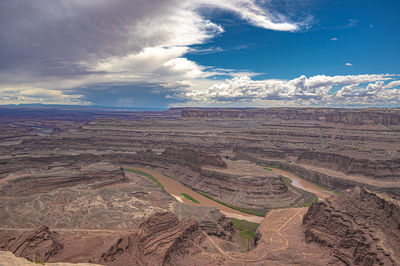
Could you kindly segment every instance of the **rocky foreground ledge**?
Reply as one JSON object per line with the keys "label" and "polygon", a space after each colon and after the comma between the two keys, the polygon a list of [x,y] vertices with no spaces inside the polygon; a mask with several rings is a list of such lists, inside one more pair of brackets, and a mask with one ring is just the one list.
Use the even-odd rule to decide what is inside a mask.
{"label": "rocky foreground ledge", "polygon": [[[99,257],[93,257],[87,261],[90,263],[98,263],[104,265],[176,265],[176,263],[192,265],[197,264],[205,265],[213,262],[209,254],[208,258],[202,255],[213,249],[207,240],[207,236],[202,230],[197,221],[193,219],[181,221],[172,212],[163,212],[152,215],[146,222],[142,223],[137,232],[127,233],[118,238],[109,248],[104,250]],[[1,265],[29,265],[30,261],[40,263],[58,261],[58,257],[65,257],[70,251],[68,245],[68,239],[63,238],[63,235],[51,230],[45,225],[34,230],[28,231],[23,233],[14,239],[10,239],[8,245],[2,248],[15,254],[12,255],[3,251],[0,255],[0,260],[11,261],[15,260],[17,264],[0,264]],[[14,255],[23,258],[13,258]],[[23,259],[23,264],[19,264]]]}
{"label": "rocky foreground ledge", "polygon": [[[8,251],[0,251],[0,265],[11,266],[37,266],[42,264],[38,261],[31,261],[24,258],[19,257],[15,256],[12,252]],[[99,264],[87,263],[47,263],[44,265],[53,266],[100,266]]]}
{"label": "rocky foreground ledge", "polygon": [[325,201],[313,204],[309,209],[303,220],[306,241],[315,242],[332,250],[332,259],[334,263],[343,263],[347,265],[400,265],[400,203],[396,200],[390,198],[373,192],[366,189],[355,188],[354,190],[345,192],[338,196],[329,198]]}

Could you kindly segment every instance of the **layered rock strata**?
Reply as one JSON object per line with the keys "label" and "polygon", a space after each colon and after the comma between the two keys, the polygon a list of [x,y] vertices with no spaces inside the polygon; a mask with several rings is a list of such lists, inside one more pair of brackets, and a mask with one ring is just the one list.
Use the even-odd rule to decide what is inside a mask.
{"label": "layered rock strata", "polygon": [[186,186],[200,193],[204,193],[207,195],[233,205],[256,210],[263,212],[272,207],[282,207],[287,206],[296,200],[296,195],[291,192],[279,176],[267,176],[267,170],[265,176],[240,175],[211,170],[202,168],[200,173],[175,164],[168,167],[168,173],[177,179]]}
{"label": "layered rock strata", "polygon": [[17,256],[22,257],[29,259],[33,261],[37,260],[40,261],[47,261],[54,256],[64,248],[63,244],[60,242],[58,234],[49,230],[49,228],[43,226],[38,229],[26,232],[22,234],[16,239],[10,242],[6,248]]}
{"label": "layered rock strata", "polygon": [[199,223],[199,226],[206,234],[216,236],[223,239],[230,240],[235,233],[235,229],[233,227],[232,221],[220,212],[217,208],[213,207],[194,206],[177,202],[175,203],[173,208],[173,212],[180,220],[185,221],[193,219]]}
{"label": "layered rock strata", "polygon": [[157,213],[152,216],[144,223],[140,227],[137,233],[119,239],[107,252],[103,253],[100,259],[100,263],[104,263],[108,265],[173,265],[178,256],[181,264],[185,259],[184,257],[193,256],[192,260],[200,251],[201,242],[205,239],[198,224],[195,220],[191,220],[184,222],[179,221],[177,217],[171,213]]}
{"label": "layered rock strata", "polygon": [[346,192],[334,197],[329,198],[324,202],[319,202],[312,205],[309,209],[303,220],[304,230],[306,240],[312,242],[316,242],[323,246],[328,247],[332,250],[332,262],[347,265],[398,265],[400,262],[400,229],[400,203],[396,200],[390,198],[365,189],[356,188],[352,191]]}
{"label": "layered rock strata", "polygon": [[222,160],[220,156],[214,153],[210,152],[197,150],[192,148],[174,148],[168,147],[170,148],[166,148],[162,155],[166,160],[182,165],[186,165],[190,167],[195,170],[199,171],[204,166],[209,165],[223,168],[227,168],[227,164]]}
{"label": "layered rock strata", "polygon": [[348,156],[344,156],[339,154],[322,152],[313,152],[305,152],[299,155],[297,159],[298,162],[310,164],[342,171],[346,174],[357,174],[384,179],[399,179],[400,165],[400,159],[388,160],[372,160],[356,158],[352,158]]}
{"label": "layered rock strata", "polygon": [[108,162],[98,162],[87,165],[81,164],[79,168],[75,165],[76,168],[72,168],[67,162],[62,163],[51,163],[47,169],[34,169],[37,171],[32,171],[33,169],[23,169],[16,173],[10,174],[4,178],[11,180],[3,185],[0,182],[0,196],[27,196],[39,193],[49,192],[62,187],[70,187],[78,185],[96,183],[96,187],[98,187],[125,182],[126,180],[122,167],[114,165]]}
{"label": "layered rock strata", "polygon": [[385,125],[400,125],[400,110],[398,109],[387,110],[379,109],[353,109],[337,109],[321,108],[317,109],[313,108],[259,108],[231,108],[227,109],[221,108],[188,108],[181,111],[181,118],[187,118],[220,119],[256,119],[269,120],[273,119],[286,120],[311,121],[322,121],[334,123],[341,123],[353,125],[363,125],[367,124],[372,125],[380,124]]}

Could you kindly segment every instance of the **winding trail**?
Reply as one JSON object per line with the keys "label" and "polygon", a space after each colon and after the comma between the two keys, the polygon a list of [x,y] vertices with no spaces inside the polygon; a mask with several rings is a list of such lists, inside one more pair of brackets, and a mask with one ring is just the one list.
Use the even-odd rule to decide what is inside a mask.
{"label": "winding trail", "polygon": [[[255,259],[249,259],[233,257],[219,247],[212,238],[203,232],[206,236],[219,252],[230,260],[233,261],[247,263],[252,263],[261,261],[271,253],[277,251],[287,249],[289,246],[289,242],[285,236],[281,233],[282,228],[283,229],[304,210],[300,209],[291,217],[284,223],[281,225],[277,231],[277,233],[285,242],[285,246],[269,250],[264,254],[262,256]],[[251,253],[249,253],[248,256],[251,256]]]}
{"label": "winding trail", "polygon": [[[227,216],[252,222],[260,223],[260,228],[265,228],[260,231],[263,237],[271,236],[271,232],[278,237],[273,237],[272,243],[260,243],[258,247],[249,253],[238,257],[225,251],[209,236],[203,232],[205,236],[220,254],[232,262],[236,262],[248,264],[259,262],[264,260],[270,253],[287,249],[291,242],[280,232],[287,227],[295,218],[302,215],[306,212],[307,208],[294,208],[271,210],[265,218],[246,214],[235,210],[205,197],[185,186],[178,181],[168,177],[155,171],[144,168],[132,167],[152,175],[165,187],[166,191],[179,200],[188,204],[200,206],[216,207]],[[292,180],[292,185],[301,189],[308,191],[317,195],[321,201],[332,195],[332,192],[326,190],[291,173],[278,168],[272,168],[273,172],[288,178]],[[181,192],[187,194],[196,199],[199,203],[198,205],[180,196]],[[265,253],[260,256],[261,252]],[[294,211],[295,213],[291,215]]]}
{"label": "winding trail", "polygon": [[[227,216],[256,223],[260,223],[260,232],[265,241],[260,242],[258,246],[249,253],[245,254],[225,252],[215,241],[215,240],[204,232],[202,232],[218,252],[227,259],[232,262],[237,262],[247,264],[263,261],[267,261],[266,257],[275,251],[285,250],[290,246],[290,242],[282,232],[295,218],[304,214],[307,208],[292,208],[271,210],[266,217],[261,217],[248,214],[235,210],[208,198],[192,190],[176,180],[156,171],[145,168],[127,166],[126,168],[131,168],[139,170],[151,175],[155,178],[165,187],[166,191],[178,200],[187,204],[198,206],[216,207]],[[332,193],[289,172],[275,168],[271,168],[273,172],[288,178],[292,180],[292,185],[315,194],[323,200],[332,194]],[[110,229],[56,228],[51,228],[52,231],[65,232],[76,232],[116,234],[114,233],[128,234],[132,232],[128,230]],[[1,231],[26,231],[35,230],[32,228],[12,228],[0,227]],[[199,203],[199,205],[181,196],[182,192],[196,199]],[[135,173],[126,171],[125,174],[128,176]]]}

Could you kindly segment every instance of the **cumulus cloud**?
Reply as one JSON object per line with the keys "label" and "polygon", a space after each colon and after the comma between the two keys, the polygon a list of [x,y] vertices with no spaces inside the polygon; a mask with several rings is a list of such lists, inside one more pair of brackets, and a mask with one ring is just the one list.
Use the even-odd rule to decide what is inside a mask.
{"label": "cumulus cloud", "polygon": [[400,80],[389,81],[399,76],[384,74],[375,74],[373,75],[363,75],[329,76],[321,75],[309,77],[303,76],[290,80],[277,80],[273,79],[261,80],[253,80],[246,76],[237,77],[216,83],[208,88],[203,90],[195,90],[189,91],[176,95],[176,97],[185,98],[193,102],[208,104],[225,104],[233,102],[258,103],[280,104],[289,103],[296,105],[313,105],[317,104],[331,106],[354,106],[375,105],[400,104]]}
{"label": "cumulus cloud", "polygon": [[394,80],[396,81],[392,81],[383,87],[386,89],[389,89],[397,87],[400,87],[400,80]]}
{"label": "cumulus cloud", "polygon": [[202,16],[200,11],[202,7],[222,9],[234,13],[240,18],[250,24],[270,30],[287,31],[294,31],[303,25],[294,22],[280,14],[270,11],[265,1],[249,0],[163,0],[146,1],[134,0],[61,0],[57,1],[47,0],[21,0],[19,1],[0,1],[0,87],[15,88],[15,94],[27,86],[49,90],[72,90],[78,95],[85,95],[84,89],[94,84],[117,83],[132,84],[131,89],[146,82],[150,84],[168,84],[174,81],[184,81],[202,78],[220,74],[226,74],[198,64],[185,57],[193,45],[199,45],[224,32],[222,27]]}
{"label": "cumulus cloud", "polygon": [[[207,42],[225,31],[221,26],[201,16],[204,8],[221,9],[236,14],[242,21],[261,28],[278,31],[295,31],[301,29],[305,22],[296,22],[269,8],[270,1],[256,0],[155,0],[151,1],[129,0],[58,0],[20,0],[16,1],[0,1],[0,104],[15,103],[100,104],[138,105],[146,102],[153,105],[153,99],[168,99],[175,101],[188,101],[192,103],[226,103],[236,101],[252,104],[270,101],[303,104],[378,104],[382,102],[399,102],[399,81],[388,75],[320,76],[307,77],[303,76],[292,80],[252,80],[251,76],[259,74],[244,70],[223,69],[215,67],[203,66],[186,58],[188,53],[208,53],[224,51],[218,47],[203,51],[192,48]],[[234,78],[215,83],[211,77],[225,74]],[[348,26],[356,26],[357,20],[349,20]]]}
{"label": "cumulus cloud", "polygon": [[354,65],[348,62],[344,64],[346,65],[344,66],[352,66]]}

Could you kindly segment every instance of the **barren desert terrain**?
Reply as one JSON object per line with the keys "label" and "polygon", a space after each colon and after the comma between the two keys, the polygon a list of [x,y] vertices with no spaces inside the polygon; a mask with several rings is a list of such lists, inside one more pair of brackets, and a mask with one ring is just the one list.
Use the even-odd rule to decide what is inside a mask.
{"label": "barren desert terrain", "polygon": [[30,265],[28,260],[44,263],[81,263],[107,265],[397,265],[400,261],[400,202],[400,111],[396,109],[330,109],[316,108],[222,109],[178,108],[157,112],[130,112],[93,110],[22,108],[9,107],[0,109],[0,250],[0,265],[10,263]]}

